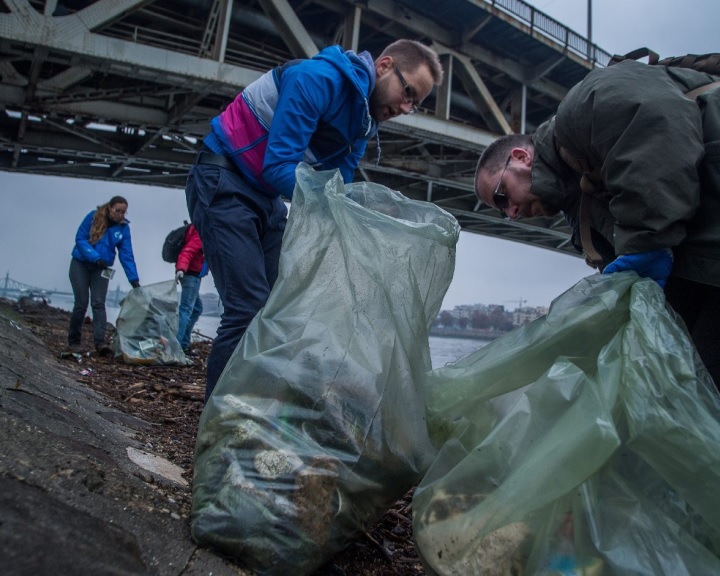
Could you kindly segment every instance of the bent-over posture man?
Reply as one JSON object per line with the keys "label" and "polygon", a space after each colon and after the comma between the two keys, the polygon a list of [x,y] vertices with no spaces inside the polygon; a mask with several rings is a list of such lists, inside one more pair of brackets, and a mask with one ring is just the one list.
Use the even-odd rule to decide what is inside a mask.
{"label": "bent-over posture man", "polygon": [[664,288],[667,300],[684,320],[700,355],[715,382],[720,386],[720,88],[717,77],[688,69],[648,65],[634,61],[628,61],[593,71],[570,91],[559,106],[556,116],[540,126],[533,135],[510,135],[493,142],[483,153],[476,171],[475,188],[478,198],[512,218],[556,215],[561,210],[574,231],[573,242],[590,263],[605,273],[633,270],[643,277],[651,277]]}
{"label": "bent-over posture man", "polygon": [[211,121],[211,129],[189,174],[186,191],[189,214],[200,235],[204,249],[224,310],[208,362],[206,401],[214,388],[226,364],[253,317],[265,304],[277,276],[280,250],[287,214],[282,197],[291,200],[295,183],[295,169],[302,160],[318,169],[339,169],[345,182],[350,183],[369,139],[376,137],[379,122],[416,111],[418,106],[442,80],[443,71],[436,53],[421,43],[409,40],[398,40],[389,45],[374,62],[369,52],[354,53],[337,46],[327,47],[310,59],[294,60],[272,69],[244,89],[226,109]]}

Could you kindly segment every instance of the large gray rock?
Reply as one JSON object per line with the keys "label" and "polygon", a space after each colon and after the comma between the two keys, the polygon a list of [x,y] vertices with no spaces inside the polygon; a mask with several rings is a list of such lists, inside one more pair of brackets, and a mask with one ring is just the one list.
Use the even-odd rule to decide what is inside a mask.
{"label": "large gray rock", "polygon": [[0,305],[0,562],[2,575],[151,575],[235,575],[247,573],[191,542],[188,518],[183,516],[172,495],[189,496],[189,488],[171,462],[145,452],[134,438],[135,432],[150,425],[142,420],[108,409],[103,397],[72,378],[75,374],[53,357],[43,343],[8,308]]}

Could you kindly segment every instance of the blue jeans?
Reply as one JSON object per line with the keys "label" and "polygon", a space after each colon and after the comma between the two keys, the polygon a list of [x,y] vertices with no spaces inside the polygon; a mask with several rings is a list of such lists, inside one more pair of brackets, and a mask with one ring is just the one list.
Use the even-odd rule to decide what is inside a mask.
{"label": "blue jeans", "polygon": [[81,331],[89,302],[92,309],[93,331],[93,338],[95,346],[105,343],[106,323],[107,325],[105,304],[109,284],[109,280],[101,276],[103,269],[92,263],[81,261],[72,257],[69,272],[69,277],[74,296],[74,304],[69,326],[68,341],[69,345],[77,345],[81,343]]}
{"label": "blue jeans", "polygon": [[192,331],[203,310],[203,304],[199,294],[201,279],[197,276],[186,274],[181,281],[181,294],[179,306],[179,320],[177,338],[183,350],[187,350],[190,344]]}
{"label": "blue jeans", "polygon": [[206,164],[194,164],[190,170],[186,187],[186,196],[189,214],[201,238],[205,258],[209,265],[224,309],[208,360],[205,400],[209,398],[223,370],[252,319],[265,304],[277,277],[281,245],[287,219],[287,209],[281,198],[271,198],[252,188],[240,174],[228,169]]}

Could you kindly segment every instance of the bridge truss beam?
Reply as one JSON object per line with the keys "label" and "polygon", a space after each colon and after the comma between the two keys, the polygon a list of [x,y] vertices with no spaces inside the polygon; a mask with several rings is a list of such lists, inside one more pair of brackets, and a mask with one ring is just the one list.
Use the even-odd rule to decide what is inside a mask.
{"label": "bridge truss beam", "polygon": [[441,4],[424,0],[187,0],[6,0],[0,12],[0,170],[183,188],[189,167],[210,120],[244,87],[269,68],[291,58],[309,56],[328,44],[339,43],[366,49],[376,56],[386,44],[400,37],[415,38],[434,46],[448,66],[447,89],[431,94],[419,114],[384,123],[380,132],[382,159],[377,166],[375,143],[370,144],[358,176],[387,186],[415,199],[433,202],[455,215],[465,231],[500,237],[574,255],[567,228],[561,219],[532,219],[514,223],[476,200],[471,185],[479,153],[500,134],[521,129],[518,118],[531,129],[550,116],[567,90],[596,64],[585,57],[587,46],[574,49],[570,31],[538,17],[535,11],[512,13],[513,6],[525,6],[521,0],[446,0]]}

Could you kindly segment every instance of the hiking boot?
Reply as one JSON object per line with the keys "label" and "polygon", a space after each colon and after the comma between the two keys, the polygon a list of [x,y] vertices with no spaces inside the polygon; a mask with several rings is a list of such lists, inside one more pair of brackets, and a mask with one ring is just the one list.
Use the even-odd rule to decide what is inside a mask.
{"label": "hiking boot", "polygon": [[83,352],[83,348],[81,344],[77,343],[70,343],[67,350],[71,353],[76,354],[82,354]]}
{"label": "hiking boot", "polygon": [[114,353],[112,349],[108,344],[104,343],[96,345],[96,350],[99,355],[102,356],[106,357],[110,357],[114,355]]}

